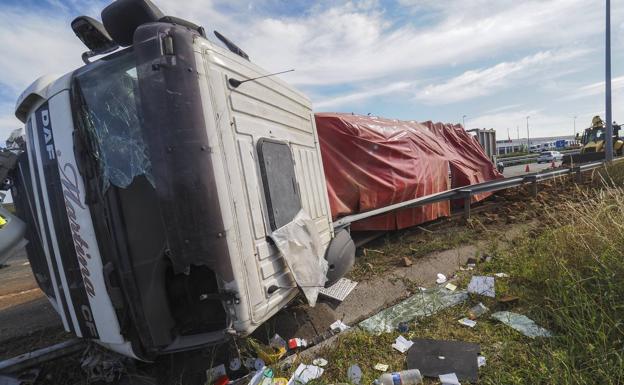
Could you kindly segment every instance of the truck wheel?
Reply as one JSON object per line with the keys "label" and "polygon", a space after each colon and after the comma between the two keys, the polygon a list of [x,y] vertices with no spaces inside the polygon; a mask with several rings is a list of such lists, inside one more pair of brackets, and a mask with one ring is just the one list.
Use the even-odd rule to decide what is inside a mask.
{"label": "truck wheel", "polygon": [[334,238],[330,242],[326,252],[325,258],[327,261],[329,266],[327,274],[327,281],[324,287],[328,287],[332,285],[349,272],[355,261],[355,252],[356,248],[350,234],[346,229],[336,231]]}

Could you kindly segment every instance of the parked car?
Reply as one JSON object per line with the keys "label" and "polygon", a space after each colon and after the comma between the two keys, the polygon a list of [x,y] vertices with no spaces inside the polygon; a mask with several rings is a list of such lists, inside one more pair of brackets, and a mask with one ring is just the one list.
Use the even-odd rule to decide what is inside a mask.
{"label": "parked car", "polygon": [[561,161],[563,157],[563,154],[557,151],[542,151],[538,157],[537,159],[537,163],[548,163],[554,161]]}

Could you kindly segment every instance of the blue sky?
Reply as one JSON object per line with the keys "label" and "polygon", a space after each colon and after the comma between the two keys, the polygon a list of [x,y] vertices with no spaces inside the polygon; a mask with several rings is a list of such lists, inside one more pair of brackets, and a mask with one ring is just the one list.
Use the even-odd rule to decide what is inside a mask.
{"label": "blue sky", "polygon": [[[526,115],[530,116],[531,137],[571,134],[575,115],[578,129],[587,126],[592,116],[604,112],[604,1],[574,0],[513,1],[509,0],[442,0],[344,1],[262,0],[256,1],[154,0],[166,13],[182,17],[202,25],[209,31],[217,29],[234,41],[249,54],[252,60],[272,72],[295,68],[295,72],[280,76],[311,97],[316,111],[342,111],[424,121],[460,122],[465,114],[467,127],[496,128],[499,138],[517,137],[517,126],[522,137],[526,136]],[[21,124],[12,116],[16,97],[29,84],[44,73],[63,74],[81,65],[80,55],[85,49],[68,26],[73,17],[83,14],[99,18],[99,12],[109,1],[47,0],[2,0],[0,7],[0,42],[4,52],[0,57],[0,140]],[[612,19],[614,120],[624,121],[624,3],[613,2]]]}

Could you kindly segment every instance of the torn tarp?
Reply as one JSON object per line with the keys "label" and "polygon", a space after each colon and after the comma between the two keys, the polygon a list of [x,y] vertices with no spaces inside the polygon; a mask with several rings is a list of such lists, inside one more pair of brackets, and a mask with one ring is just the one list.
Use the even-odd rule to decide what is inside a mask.
{"label": "torn tarp", "polygon": [[444,288],[437,288],[422,291],[412,296],[406,300],[394,306],[384,310],[369,318],[361,322],[359,326],[369,332],[376,333],[390,332],[396,329],[398,325],[401,321],[410,321],[418,317],[429,316],[445,308],[456,305],[466,300],[469,297],[465,291],[458,291],[452,292]]}
{"label": "torn tarp", "polygon": [[321,250],[321,244],[315,224],[308,214],[301,210],[291,222],[274,231],[271,236],[290,270],[296,283],[302,290],[310,306],[315,306],[316,301],[320,290],[324,285],[327,279],[326,276],[328,268],[328,264],[323,255],[323,250]]}

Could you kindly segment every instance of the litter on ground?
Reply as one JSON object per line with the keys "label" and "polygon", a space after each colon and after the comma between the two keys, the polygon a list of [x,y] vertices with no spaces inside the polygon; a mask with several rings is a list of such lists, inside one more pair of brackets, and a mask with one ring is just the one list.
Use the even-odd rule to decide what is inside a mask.
{"label": "litter on ground", "polygon": [[470,309],[469,314],[469,318],[473,321],[490,310],[483,304],[483,303],[479,303]]}
{"label": "litter on ground", "polygon": [[494,298],[495,296],[495,281],[494,277],[478,276],[473,276],[468,286],[467,290],[469,293],[481,295]]}
{"label": "litter on ground", "polygon": [[439,375],[439,379],[442,384],[443,385],[461,385],[457,376],[455,373],[449,373],[445,374]]}
{"label": "litter on ground", "polygon": [[436,282],[438,284],[442,284],[446,282],[447,281],[447,277],[443,274],[438,272]]}
{"label": "litter on ground", "polygon": [[507,278],[510,276],[506,273],[501,273],[503,272],[494,274],[496,277],[501,278]]}
{"label": "litter on ground", "polygon": [[362,372],[361,368],[357,365],[351,365],[348,370],[347,372],[347,376],[351,383],[357,385],[361,383],[362,376]]}
{"label": "litter on ground", "polygon": [[226,371],[225,366],[221,364],[206,371],[206,377],[209,383],[213,382],[217,379],[225,375],[226,375]]}
{"label": "litter on ground", "polygon": [[392,347],[402,353],[404,353],[410,349],[410,348],[413,344],[413,342],[406,339],[402,336],[400,336],[396,338],[395,343],[392,344]]}
{"label": "litter on ground", "polygon": [[447,285],[445,285],[445,288],[451,291],[455,291],[457,288],[457,286],[451,283],[447,283]]}
{"label": "litter on ground", "polygon": [[294,385],[305,384],[312,380],[319,378],[323,374],[324,370],[323,368],[314,365],[310,365],[300,364],[295,371],[288,383],[288,385]]}
{"label": "litter on ground", "polygon": [[423,317],[432,315],[441,310],[458,304],[466,300],[468,296],[464,290],[452,292],[443,288],[437,287],[432,289],[420,292],[415,294],[404,301],[394,306],[384,310],[361,322],[359,326],[363,329],[371,333],[376,333],[391,332],[397,329],[399,323],[416,319],[418,317]]}
{"label": "litter on ground", "polygon": [[350,327],[342,322],[342,320],[336,320],[335,322],[330,325],[330,330],[332,330],[334,332],[342,332],[349,329]]}
{"label": "litter on ground", "polygon": [[380,363],[376,363],[378,364],[375,364],[374,369],[378,371],[385,372],[388,370],[389,366],[390,365]]}
{"label": "litter on ground", "polygon": [[531,338],[540,337],[551,337],[552,333],[546,329],[539,326],[531,319],[523,315],[517,313],[506,311],[501,311],[492,314],[491,318],[495,319],[518,331],[524,335]]}
{"label": "litter on ground", "polygon": [[347,297],[354,289],[357,286],[358,282],[350,280],[346,278],[341,278],[335,283],[331,286],[327,288],[322,287],[319,291],[320,296],[321,295],[338,301],[343,302]]}
{"label": "litter on ground", "polygon": [[425,339],[413,339],[413,345],[407,355],[407,365],[408,369],[419,369],[423,376],[435,378],[443,374],[455,373],[459,379],[468,381],[474,383],[478,381],[478,355],[481,347],[477,344],[458,341],[452,341]]}
{"label": "litter on ground", "polygon": [[478,367],[482,367],[482,366],[486,365],[486,357],[484,356],[478,356],[477,359]]}
{"label": "litter on ground", "polygon": [[322,358],[317,358],[313,360],[313,364],[320,367],[325,367],[328,363],[328,361],[326,359]]}
{"label": "litter on ground", "polygon": [[472,328],[476,326],[477,322],[468,318],[463,318],[457,321],[461,324]]}

